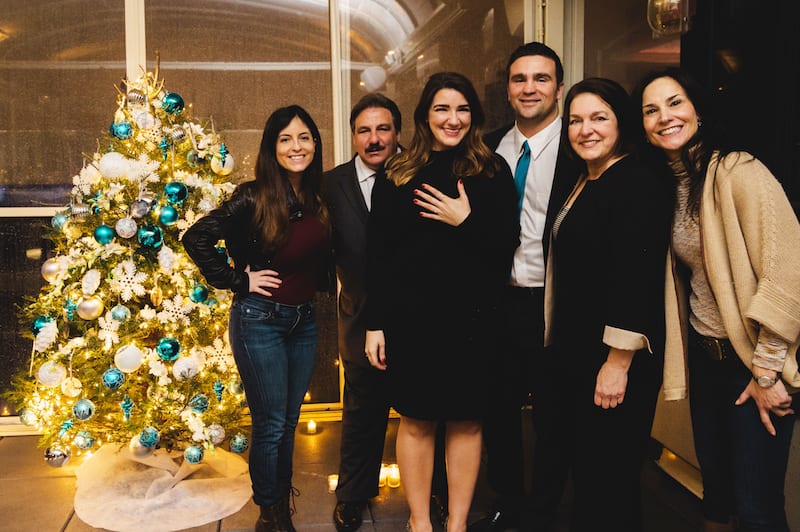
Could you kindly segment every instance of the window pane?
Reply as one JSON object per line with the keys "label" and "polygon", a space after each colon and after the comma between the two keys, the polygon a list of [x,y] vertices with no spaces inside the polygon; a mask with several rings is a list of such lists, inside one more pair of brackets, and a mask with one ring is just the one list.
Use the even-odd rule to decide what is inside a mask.
{"label": "window pane", "polygon": [[98,132],[109,124],[109,101],[113,106],[114,88],[125,75],[124,3],[118,0],[28,0],[17,2],[4,2],[0,23],[0,110],[0,197],[0,206],[23,206],[64,205],[72,174],[82,167],[82,153],[94,152]]}

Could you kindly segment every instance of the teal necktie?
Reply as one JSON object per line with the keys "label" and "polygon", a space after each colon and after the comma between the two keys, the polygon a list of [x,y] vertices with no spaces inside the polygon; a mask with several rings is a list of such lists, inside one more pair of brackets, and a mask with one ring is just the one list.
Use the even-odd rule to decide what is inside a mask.
{"label": "teal necktie", "polygon": [[518,159],[514,175],[514,181],[516,190],[518,194],[518,210],[521,214],[526,180],[530,163],[530,149],[527,140],[522,144],[522,153]]}

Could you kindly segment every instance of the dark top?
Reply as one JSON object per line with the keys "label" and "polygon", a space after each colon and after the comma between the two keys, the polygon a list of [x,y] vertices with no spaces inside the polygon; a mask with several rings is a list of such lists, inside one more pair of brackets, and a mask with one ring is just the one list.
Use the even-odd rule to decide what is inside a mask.
{"label": "dark top", "polygon": [[608,347],[601,344],[606,325],[647,335],[655,356],[663,356],[664,332],[664,280],[672,207],[672,195],[670,183],[657,177],[630,156],[615,163],[596,180],[588,181],[553,235],[554,289],[553,339],[557,347],[590,357],[577,362],[594,374],[607,357]]}
{"label": "dark top", "polygon": [[401,414],[420,419],[479,419],[486,405],[482,382],[497,341],[496,314],[498,299],[508,282],[513,252],[518,244],[519,226],[514,185],[509,168],[501,157],[495,156],[501,168],[492,178],[482,175],[462,178],[472,212],[459,227],[420,217],[420,208],[413,203],[414,191],[426,182],[453,198],[457,195],[457,178],[452,175],[452,163],[460,149],[431,153],[431,161],[409,182],[398,188],[381,173],[377,176],[373,191],[371,215],[368,222],[367,325],[370,330],[384,330],[392,404]]}
{"label": "dark top", "polygon": [[[197,221],[184,235],[182,242],[187,253],[197,265],[209,284],[215,287],[245,294],[249,293],[249,278],[244,270],[248,265],[255,271],[266,269],[277,270],[283,282],[278,289],[270,289],[272,301],[295,306],[312,300],[317,289],[329,289],[326,282],[327,262],[330,255],[330,241],[325,228],[316,217],[307,215],[289,225],[289,238],[286,244],[271,255],[267,255],[260,244],[259,236],[253,224],[254,201],[253,194],[254,182],[248,182],[239,186],[229,200]],[[227,255],[216,248],[220,239],[225,240]],[[228,260],[228,255],[232,260],[232,265]]]}
{"label": "dark top", "polygon": [[361,365],[370,366],[364,354],[366,324],[364,308],[366,301],[366,231],[368,212],[358,180],[354,158],[323,174],[323,197],[330,212],[333,230],[333,241],[336,271],[340,284],[340,290],[338,296],[338,330],[339,348],[342,358]]}

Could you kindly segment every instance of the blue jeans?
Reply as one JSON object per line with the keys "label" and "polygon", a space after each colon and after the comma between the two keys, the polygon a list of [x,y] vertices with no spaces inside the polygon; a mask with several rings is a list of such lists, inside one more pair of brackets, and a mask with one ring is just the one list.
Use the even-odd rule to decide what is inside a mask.
{"label": "blue jeans", "polygon": [[[737,357],[720,361],[713,360],[699,347],[689,342],[690,407],[696,452],[702,473],[704,490],[703,509],[706,519],[726,523],[734,515],[738,516],[740,530],[747,531],[789,532],[784,509],[784,486],[791,441],[796,415],[779,416],[770,415],[778,436],[770,436],[761,421],[753,398],[738,407],[734,403],[751,379],[751,373]],[[793,400],[795,412],[799,404],[796,394]]]}
{"label": "blue jeans", "polygon": [[314,306],[310,303],[295,306],[276,303],[262,296],[253,293],[236,297],[230,313],[230,342],[245,391],[252,420],[251,446],[249,456],[249,467],[254,495],[253,500],[260,507],[274,504],[287,495],[291,485],[294,438],[301,406],[311,380],[317,353],[317,331]]}

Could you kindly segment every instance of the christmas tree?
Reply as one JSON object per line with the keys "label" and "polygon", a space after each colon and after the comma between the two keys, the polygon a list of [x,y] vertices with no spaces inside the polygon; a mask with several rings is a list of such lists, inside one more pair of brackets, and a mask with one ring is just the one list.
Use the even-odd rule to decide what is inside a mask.
{"label": "christmas tree", "polygon": [[94,156],[84,156],[85,165],[74,178],[68,206],[52,218],[48,234],[56,254],[41,265],[47,285],[19,313],[33,341],[30,369],[15,378],[9,399],[18,406],[21,422],[39,427],[46,460],[53,466],[63,465],[71,456],[111,443],[129,446],[135,454],[145,454],[156,448],[181,450],[189,463],[200,463],[206,450],[226,443],[234,453],[247,450],[246,426],[249,422],[244,395],[227,339],[227,322],[230,294],[206,286],[202,275],[184,252],[180,239],[192,222],[221,203],[236,187],[228,180],[235,163],[214,127],[193,120],[180,94],[166,91],[157,70],[134,81],[125,80],[117,96],[117,108]]}

